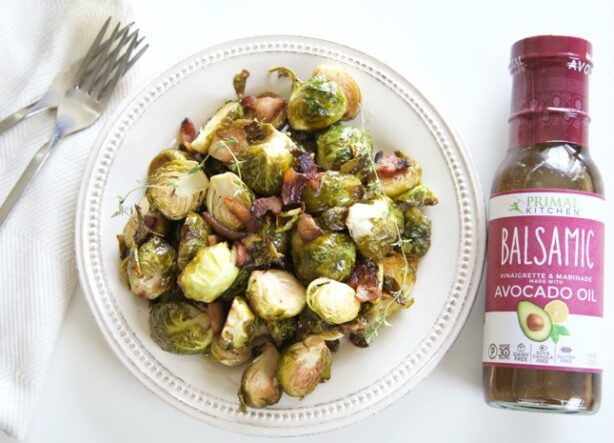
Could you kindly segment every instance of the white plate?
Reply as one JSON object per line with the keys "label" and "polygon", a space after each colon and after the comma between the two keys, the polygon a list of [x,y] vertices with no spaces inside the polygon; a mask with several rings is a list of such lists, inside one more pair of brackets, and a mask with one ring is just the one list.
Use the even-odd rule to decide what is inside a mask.
{"label": "white plate", "polygon": [[[476,175],[461,142],[432,105],[408,81],[382,63],[358,51],[326,41],[300,37],[265,36],[233,41],[202,51],[171,67],[124,105],[107,124],[98,139],[85,172],[77,213],[76,245],[81,283],[95,318],[112,349],[135,376],[160,398],[207,423],[246,434],[283,436],[307,434],[343,427],[383,409],[408,392],[433,369],[456,339],[472,307],[482,270],[485,241],[485,223],[482,193]],[[148,160],[174,140],[181,120],[189,115],[198,125],[222,103],[233,96],[232,76],[243,68],[249,68],[248,93],[271,89],[287,95],[289,83],[266,74],[269,67],[283,64],[296,70],[300,77],[307,78],[314,66],[325,61],[346,64],[361,86],[367,129],[371,131],[377,149],[402,149],[422,163],[425,182],[434,189],[442,203],[428,210],[433,222],[433,245],[420,265],[414,294],[416,305],[392,318],[393,327],[385,328],[369,349],[359,349],[346,342],[334,356],[331,379],[302,401],[286,396],[274,407],[240,413],[236,396],[242,368],[228,368],[196,356],[177,356],[160,350],[149,337],[147,302],[132,295],[119,279],[116,234],[122,231],[125,217],[110,217],[116,208],[116,198],[135,186],[135,180],[144,179]],[[141,197],[133,194],[132,204]]]}

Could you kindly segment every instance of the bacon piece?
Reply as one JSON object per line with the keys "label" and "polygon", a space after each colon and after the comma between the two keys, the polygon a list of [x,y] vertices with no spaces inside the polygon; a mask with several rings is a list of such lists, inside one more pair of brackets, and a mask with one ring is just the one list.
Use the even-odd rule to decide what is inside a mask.
{"label": "bacon piece", "polygon": [[318,226],[313,217],[303,212],[299,217],[297,224],[297,231],[300,237],[303,242],[309,242],[315,239],[324,234],[324,231]]}
{"label": "bacon piece", "polygon": [[375,300],[381,296],[381,290],[378,278],[379,267],[375,262],[365,259],[355,266],[347,282],[347,284],[356,290],[356,298],[363,302]]}
{"label": "bacon piece", "polygon": [[279,96],[270,95],[261,97],[249,96],[244,96],[241,102],[246,114],[252,118],[256,118],[259,122],[266,123],[277,123],[286,106],[286,100]]}
{"label": "bacon piece", "polygon": [[297,162],[302,173],[304,173],[311,179],[315,177],[318,172],[317,166],[313,158],[310,154],[306,153],[301,153],[297,158]]}
{"label": "bacon piece", "polygon": [[304,174],[297,173],[293,168],[286,170],[283,177],[281,197],[283,205],[286,206],[298,205],[300,203],[304,187],[308,180]]}
{"label": "bacon piece", "polygon": [[237,219],[243,223],[247,223],[251,220],[252,216],[250,209],[237,199],[230,196],[225,196],[223,202],[227,208]]}
{"label": "bacon piece", "polygon": [[411,166],[410,162],[408,159],[400,157],[394,154],[384,155],[380,156],[378,152],[378,158],[376,162],[376,171],[379,176],[385,178],[390,178],[394,177]]}
{"label": "bacon piece", "polygon": [[186,148],[190,147],[191,143],[196,137],[196,129],[193,123],[190,119],[186,117],[182,122],[180,127],[179,138],[179,144]]}
{"label": "bacon piece", "polygon": [[216,337],[220,334],[225,322],[226,313],[225,312],[224,304],[221,300],[217,300],[207,304],[207,312],[209,317],[211,330]]}
{"label": "bacon piece", "polygon": [[255,218],[259,219],[263,217],[266,213],[270,211],[273,215],[279,215],[282,210],[282,200],[277,196],[270,196],[256,199],[252,204],[251,213]]}
{"label": "bacon piece", "polygon": [[208,235],[207,238],[207,243],[209,246],[213,246],[218,243],[220,242],[220,237],[219,237],[216,235]]}
{"label": "bacon piece", "polygon": [[226,227],[220,223],[208,212],[205,212],[201,214],[204,219],[212,228],[217,234],[224,238],[232,240],[239,240],[245,237],[247,234],[244,232],[235,231]]}
{"label": "bacon piece", "polygon": [[235,263],[238,268],[249,262],[251,259],[249,251],[243,242],[239,241],[234,244],[234,248],[236,253],[236,258]]}

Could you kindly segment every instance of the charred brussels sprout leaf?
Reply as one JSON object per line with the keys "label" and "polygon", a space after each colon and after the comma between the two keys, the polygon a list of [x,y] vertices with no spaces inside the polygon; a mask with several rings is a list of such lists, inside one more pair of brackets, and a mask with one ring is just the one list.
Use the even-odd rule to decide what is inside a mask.
{"label": "charred brussels sprout leaf", "polygon": [[196,255],[198,251],[208,245],[208,236],[212,234],[210,226],[204,221],[200,215],[193,212],[188,214],[181,229],[177,263],[179,270],[183,270],[187,265]]}
{"label": "charred brussels sprout leaf", "polygon": [[319,166],[326,170],[339,170],[343,165],[352,160],[362,158],[368,158],[372,152],[372,141],[368,132],[362,129],[348,126],[336,125],[338,126],[332,126],[317,138],[317,154],[316,159]]}
{"label": "charred brussels sprout leaf", "polygon": [[327,232],[308,242],[303,242],[298,232],[294,232],[291,243],[292,249],[292,257],[296,275],[305,285],[319,277],[327,277],[338,281],[342,281],[349,277],[356,260],[356,248],[350,237],[343,233]]}
{"label": "charred brussels sprout leaf", "polygon": [[323,229],[331,231],[342,231],[346,229],[346,224],[345,224],[349,209],[346,207],[336,207],[325,210],[320,216],[319,215],[316,219],[317,224]]}
{"label": "charred brussels sprout leaf", "polygon": [[280,400],[282,393],[281,386],[277,378],[277,373],[280,355],[276,348],[270,342],[263,345],[261,354],[254,359],[246,368],[243,373],[241,381],[241,386],[238,394],[242,407],[248,406],[254,408],[261,408],[275,404]]}
{"label": "charred brussels sprout leaf", "polygon": [[244,298],[237,295],[234,299],[219,337],[219,345],[224,349],[237,349],[248,345],[254,336],[257,324],[257,319]]}
{"label": "charred brussels sprout leaf", "polygon": [[298,318],[297,331],[298,338],[302,339],[310,335],[317,335],[328,341],[336,340],[343,337],[344,333],[338,325],[333,325],[325,321],[307,306],[301,313]]}
{"label": "charred brussels sprout leaf", "polygon": [[416,281],[416,274],[418,262],[418,256],[408,255],[404,258],[401,253],[395,252],[379,261],[383,265],[384,279],[384,290],[393,295],[396,301],[408,308],[412,303],[410,296]]}
{"label": "charred brussels sprout leaf", "polygon": [[246,293],[247,298],[252,309],[257,313],[259,317],[265,320],[281,320],[296,316],[301,312],[305,305],[305,289],[297,279],[290,273],[285,271],[273,269],[265,271],[253,271],[250,276]]}
{"label": "charred brussels sprout leaf", "polygon": [[409,206],[432,206],[438,204],[438,199],[434,193],[424,184],[420,184],[407,191],[402,193],[395,197],[395,201],[405,204]]}
{"label": "charred brussels sprout leaf", "polygon": [[225,198],[232,198],[238,203],[250,209],[255,198],[253,193],[241,179],[235,174],[231,172],[227,172],[211,177],[205,200],[207,209],[212,216],[227,228],[237,231],[242,230],[245,226],[229,209],[225,202]]}
{"label": "charred brussels sprout leaf", "polygon": [[200,130],[198,135],[195,140],[191,142],[190,149],[197,152],[205,154],[209,151],[209,148],[213,138],[217,132],[219,130],[233,121],[239,119],[243,116],[243,110],[239,102],[233,101],[229,101],[216,111],[216,112],[205,124]]}
{"label": "charred brussels sprout leaf", "polygon": [[127,265],[127,274],[130,288],[133,293],[139,296],[150,299],[154,299],[170,289],[174,283],[176,271],[176,260],[177,256],[175,250],[167,243],[159,237],[153,236],[139,247],[135,243],[131,247]]}
{"label": "charred brussels sprout leaf", "polygon": [[250,271],[245,268],[241,268],[237,276],[230,287],[222,293],[222,294],[219,298],[225,301],[232,301],[235,296],[244,294],[247,288],[248,280],[250,275]]}
{"label": "charred brussels sprout leaf", "polygon": [[254,267],[270,266],[273,264],[280,264],[284,256],[280,253],[272,239],[266,235],[250,234],[242,240],[249,253],[250,259],[250,264]]}
{"label": "charred brussels sprout leaf", "polygon": [[310,283],[307,289],[307,303],[311,310],[328,323],[333,324],[339,324],[348,322],[356,318],[362,305],[356,297],[354,289],[346,284],[327,278],[318,278]]}
{"label": "charred brussels sprout leaf", "polygon": [[178,354],[197,354],[204,353],[211,343],[213,338],[213,333],[211,329],[208,315],[206,310],[200,309],[186,302],[174,302],[170,303],[155,303],[150,308],[150,316],[149,321],[152,338],[163,350]]}
{"label": "charred brussels sprout leaf", "polygon": [[424,212],[419,207],[410,207],[404,212],[405,222],[405,228],[402,237],[402,249],[405,254],[413,254],[419,257],[423,256],[427,253],[431,243],[431,222]]}
{"label": "charred brussels sprout leaf", "polygon": [[281,348],[290,342],[294,340],[297,332],[297,321],[295,317],[281,320],[270,320],[265,322],[269,335],[277,347]]}
{"label": "charred brussels sprout leaf", "polygon": [[359,179],[353,175],[345,174],[335,171],[327,171],[320,177],[317,189],[315,190],[310,186],[305,187],[303,193],[303,198],[307,211],[311,213],[319,213],[334,207],[346,207],[350,206],[359,200],[364,195],[364,189]]}
{"label": "charred brussels sprout leaf", "polygon": [[330,368],[332,360],[332,355],[324,340],[318,336],[308,336],[303,341],[296,343],[288,348],[282,355],[279,364],[278,378],[284,391],[290,396],[302,398],[313,391],[318,384],[330,378]]}
{"label": "charred brussels sprout leaf", "polygon": [[389,326],[388,318],[393,314],[399,310],[401,305],[397,303],[394,299],[386,293],[379,302],[373,304],[356,318],[353,322],[348,325],[347,330],[350,331],[350,341],[358,347],[368,347],[378,335],[381,328],[385,326]]}

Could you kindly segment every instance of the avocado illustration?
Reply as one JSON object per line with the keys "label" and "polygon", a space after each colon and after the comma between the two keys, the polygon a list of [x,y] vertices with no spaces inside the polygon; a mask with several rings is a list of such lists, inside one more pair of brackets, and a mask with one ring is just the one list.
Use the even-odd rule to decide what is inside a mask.
{"label": "avocado illustration", "polygon": [[551,336],[553,325],[549,314],[543,309],[537,305],[529,301],[520,301],[517,306],[517,313],[520,326],[526,337],[535,342],[544,342]]}

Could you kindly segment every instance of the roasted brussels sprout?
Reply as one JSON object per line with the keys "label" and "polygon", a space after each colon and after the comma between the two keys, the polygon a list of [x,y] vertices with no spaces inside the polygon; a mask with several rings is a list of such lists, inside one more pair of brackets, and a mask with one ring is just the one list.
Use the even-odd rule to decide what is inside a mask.
{"label": "roasted brussels sprout", "polygon": [[208,303],[213,301],[217,298],[229,288],[239,274],[239,269],[235,264],[235,251],[230,249],[227,243],[223,242],[202,249],[198,252],[192,261],[190,261],[178,278],[178,283],[186,297],[199,301]]}
{"label": "roasted brussels sprout", "polygon": [[399,233],[403,231],[403,214],[390,198],[384,196],[380,196],[366,203],[357,203],[350,207],[346,223],[351,236],[361,254],[370,259],[379,260],[391,252],[395,244],[399,239]]}
{"label": "roasted brussels sprout", "polygon": [[177,256],[175,251],[170,245],[157,236],[153,236],[139,247],[134,242],[130,249],[127,266],[127,272],[129,284],[131,291],[138,296],[144,297],[148,299],[155,299],[173,286],[176,273],[176,260]]}
{"label": "roasted brussels sprout", "polygon": [[368,132],[360,128],[338,125],[330,127],[322,134],[317,138],[317,151],[316,160],[318,165],[325,170],[339,170],[345,164],[353,159],[362,158],[368,158],[372,153],[372,141]]}
{"label": "roasted brussels sprout", "polygon": [[214,339],[211,344],[210,351],[213,359],[226,366],[239,366],[249,361],[251,354],[251,348],[247,346],[241,348],[225,349],[220,345],[219,339]]}
{"label": "roasted brussels sprout", "polygon": [[291,245],[292,249],[292,258],[296,275],[300,281],[306,284],[319,277],[327,277],[339,281],[343,281],[350,275],[356,260],[356,247],[350,237],[346,233],[326,232],[308,243],[302,240],[299,233],[295,231],[292,237]]}
{"label": "roasted brussels sprout", "polygon": [[292,92],[288,102],[287,113],[288,120],[292,129],[298,130],[311,131],[327,127],[340,120],[347,113],[347,101],[340,86],[323,75],[313,77],[302,84],[292,70],[282,67],[271,68],[269,72],[276,72],[281,76],[287,76],[292,80],[293,84]]}
{"label": "roasted brussels sprout", "polygon": [[420,183],[422,175],[422,169],[416,160],[406,155],[403,152],[397,151],[392,155],[380,155],[376,156],[376,170],[382,187],[382,191],[389,197],[394,198],[400,194],[413,188]]}
{"label": "roasted brussels sprout", "polygon": [[299,314],[306,304],[305,297],[305,289],[301,284],[291,273],[282,270],[271,269],[264,271],[253,271],[250,276],[246,293],[246,296],[252,309],[257,313],[259,317],[265,320],[280,320],[293,317]]}
{"label": "roasted brussels sprout", "polygon": [[404,212],[405,226],[402,236],[402,249],[405,254],[413,254],[420,257],[425,255],[430,247],[431,243],[431,221],[419,207],[410,207]]}
{"label": "roasted brussels sprout", "polygon": [[213,340],[213,336],[208,315],[206,310],[198,308],[186,302],[175,302],[171,303],[154,303],[150,308],[149,324],[152,338],[164,351],[180,354],[197,354],[204,353]]}
{"label": "roasted brussels sprout", "polygon": [[272,238],[267,235],[253,234],[248,234],[242,241],[242,243],[246,248],[249,253],[250,263],[253,267],[271,266],[273,264],[280,264],[284,257],[283,253],[280,253],[275,244]]}
{"label": "roasted brussels sprout", "polygon": [[384,288],[388,293],[393,294],[396,301],[406,307],[410,307],[412,303],[410,295],[416,281],[416,274],[419,257],[412,255],[408,255],[404,257],[401,253],[393,252],[392,254],[381,259],[380,263],[383,267],[384,279]]}
{"label": "roasted brussels sprout", "polygon": [[295,317],[281,320],[266,321],[266,327],[271,338],[277,347],[280,348],[292,341],[295,337],[297,332],[297,321]]}
{"label": "roasted brussels sprout", "polygon": [[302,339],[310,335],[317,335],[328,341],[333,341],[343,337],[344,333],[339,325],[333,325],[325,321],[307,306],[298,316],[297,329],[297,338]]}
{"label": "roasted brussels sprout", "polygon": [[240,269],[239,273],[229,288],[225,290],[219,298],[220,299],[226,301],[232,301],[235,296],[244,294],[247,288],[248,280],[250,275],[250,271],[244,267]]}
{"label": "roasted brussels sprout", "polygon": [[120,244],[120,255],[125,256],[124,251],[128,251],[133,242],[139,245],[145,241],[151,234],[162,237],[168,232],[168,221],[157,211],[151,211],[149,201],[144,197],[135,207],[135,209],[127,221],[121,236],[117,236]]}
{"label": "roasted brussels sprout", "polygon": [[434,193],[424,184],[420,184],[402,193],[395,197],[395,201],[405,204],[409,206],[432,206],[438,204],[438,199]]}
{"label": "roasted brussels sprout", "polygon": [[171,161],[176,160],[189,160],[189,156],[185,152],[178,149],[164,149],[154,157],[150,163],[148,168],[147,175],[150,176],[158,169],[165,164]]}
{"label": "roasted brussels sprout", "polygon": [[224,200],[227,198],[233,198],[248,209],[250,209],[255,198],[253,193],[241,179],[235,174],[231,172],[215,175],[210,179],[205,201],[207,209],[211,215],[223,225],[228,228],[236,231],[241,230],[246,226],[230,211]]}
{"label": "roasted brussels sprout", "polygon": [[360,180],[355,176],[334,171],[326,171],[321,176],[319,180],[317,189],[315,190],[310,186],[306,186],[303,191],[303,198],[307,211],[311,213],[319,213],[334,207],[347,207],[357,202],[364,195],[364,189]]}
{"label": "roasted brussels sprout", "polygon": [[205,124],[200,130],[196,139],[192,141],[189,147],[192,151],[194,151],[205,154],[209,152],[209,147],[216,132],[233,121],[242,118],[243,114],[242,106],[237,101],[229,101],[216,111],[216,112]]}
{"label": "roasted brussels sprout", "polygon": [[219,337],[219,345],[225,349],[234,349],[243,347],[249,344],[254,336],[257,324],[257,319],[243,296],[236,296],[233,301],[225,322]]}
{"label": "roasted brussels sprout", "polygon": [[240,389],[238,394],[242,407],[248,406],[254,408],[261,408],[275,404],[280,400],[282,393],[281,386],[277,378],[277,374],[280,355],[276,348],[270,343],[265,343],[262,347],[261,354],[256,357],[245,369],[242,376]]}
{"label": "roasted brussels sprout", "polygon": [[348,322],[356,318],[360,310],[361,305],[360,301],[356,298],[354,289],[346,284],[328,278],[322,277],[311,282],[307,288],[306,295],[307,305],[320,317],[328,323],[333,324],[339,324]]}
{"label": "roasted brussels sprout", "polygon": [[360,110],[362,98],[360,89],[357,83],[354,79],[342,66],[334,65],[320,65],[315,68],[312,74],[314,76],[323,76],[330,80],[332,80],[340,86],[347,101],[347,109],[341,120],[350,120],[356,117]]}
{"label": "roasted brussels sprout", "polygon": [[187,265],[196,255],[198,251],[208,245],[208,236],[212,234],[211,227],[203,220],[201,216],[191,211],[187,216],[183,224],[181,229],[177,263],[179,270],[183,270]]}
{"label": "roasted brussels sprout", "polygon": [[346,207],[336,207],[325,210],[320,216],[319,215],[316,219],[317,224],[323,229],[331,231],[342,231],[346,229],[346,225],[345,223],[349,209]]}
{"label": "roasted brussels sprout", "polygon": [[158,209],[166,218],[173,220],[178,220],[186,217],[189,212],[196,211],[202,204],[209,181],[205,174],[200,170],[199,165],[196,161],[186,160],[174,160],[158,168],[150,178],[147,192],[147,196],[152,208]]}
{"label": "roasted brussels sprout", "polygon": [[400,309],[401,305],[395,301],[395,299],[385,292],[381,299],[374,303],[357,317],[353,322],[346,326],[346,331],[350,332],[349,339],[353,344],[359,347],[368,347],[378,335],[381,327],[389,324],[387,319]]}
{"label": "roasted brussels sprout", "polygon": [[291,396],[302,398],[313,391],[318,384],[330,378],[330,368],[332,361],[332,355],[324,340],[318,336],[308,336],[303,340],[290,346],[282,355],[279,363],[278,378],[284,391]]}
{"label": "roasted brussels sprout", "polygon": [[240,169],[242,178],[249,187],[258,194],[267,196],[280,194],[284,173],[294,165],[295,160],[291,150],[297,148],[292,140],[285,134],[277,130],[270,124],[261,124],[262,137],[257,140],[253,140],[247,147],[238,153],[239,163],[231,166],[236,172]]}

